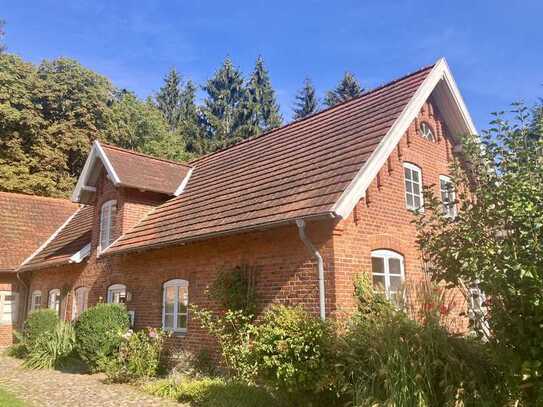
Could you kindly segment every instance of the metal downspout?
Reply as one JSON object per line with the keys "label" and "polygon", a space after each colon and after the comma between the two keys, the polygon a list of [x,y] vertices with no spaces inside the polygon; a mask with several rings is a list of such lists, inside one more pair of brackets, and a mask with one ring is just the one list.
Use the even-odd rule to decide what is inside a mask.
{"label": "metal downspout", "polygon": [[312,243],[307,236],[305,232],[305,221],[302,219],[297,219],[296,222],[300,238],[312,256],[316,259],[317,263],[318,272],[319,292],[319,298],[320,318],[324,321],[326,317],[325,302],[324,270],[323,258],[317,249]]}

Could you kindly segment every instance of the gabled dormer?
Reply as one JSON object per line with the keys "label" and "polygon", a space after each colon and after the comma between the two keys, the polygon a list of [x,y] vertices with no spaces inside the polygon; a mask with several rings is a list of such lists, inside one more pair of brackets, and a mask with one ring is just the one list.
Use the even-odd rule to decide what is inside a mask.
{"label": "gabled dormer", "polygon": [[92,242],[92,248],[102,253],[113,241],[129,230],[153,208],[182,192],[190,176],[192,169],[189,165],[172,161],[160,159],[120,148],[95,141],[72,196],[72,201],[94,206],[94,216]]}

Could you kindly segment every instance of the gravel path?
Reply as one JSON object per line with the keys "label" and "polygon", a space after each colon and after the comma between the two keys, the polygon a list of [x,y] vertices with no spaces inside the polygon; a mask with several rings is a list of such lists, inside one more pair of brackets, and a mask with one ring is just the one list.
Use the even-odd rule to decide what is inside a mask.
{"label": "gravel path", "polygon": [[102,381],[105,376],[98,374],[91,375],[67,373],[51,370],[31,370],[22,368],[20,360],[5,356],[0,356],[0,387],[10,391],[19,398],[24,400],[34,407],[43,406],[68,406],[72,407],[79,406],[91,407],[148,406],[152,407],[161,406],[183,407],[182,404],[148,395],[129,385],[121,384],[104,384]]}

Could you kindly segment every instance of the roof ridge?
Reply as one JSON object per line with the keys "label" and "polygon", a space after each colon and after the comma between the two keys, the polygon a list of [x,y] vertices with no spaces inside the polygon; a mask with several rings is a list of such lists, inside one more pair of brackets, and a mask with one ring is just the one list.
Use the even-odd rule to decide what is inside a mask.
{"label": "roof ridge", "polygon": [[6,195],[24,197],[40,200],[47,200],[60,202],[67,203],[75,205],[78,205],[69,199],[67,198],[55,197],[51,197],[32,194],[19,192],[0,191],[0,195]]}
{"label": "roof ridge", "polygon": [[232,145],[204,155],[189,161],[189,165],[199,162],[201,160],[206,159],[212,156],[229,150],[240,145],[250,142],[291,126],[302,122],[334,109],[353,102],[361,98],[406,79],[410,77],[432,68],[437,64],[435,63],[426,65],[416,70],[401,76],[370,89],[355,97],[341,102],[337,104],[318,111],[314,113],[297,120],[295,120],[284,125],[267,131],[255,136],[240,141]]}
{"label": "roof ridge", "polygon": [[112,144],[106,143],[100,141],[101,145],[106,147],[130,154],[163,162],[184,166],[188,168],[192,168],[192,166],[188,163],[180,161],[176,161],[157,157],[130,149],[126,149]]}

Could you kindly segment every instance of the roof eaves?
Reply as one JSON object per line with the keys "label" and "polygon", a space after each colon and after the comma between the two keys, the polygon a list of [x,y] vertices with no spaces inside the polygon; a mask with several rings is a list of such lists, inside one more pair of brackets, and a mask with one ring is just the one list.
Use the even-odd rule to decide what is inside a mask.
{"label": "roof eaves", "polygon": [[226,231],[203,234],[192,238],[179,239],[166,242],[152,244],[129,248],[123,248],[111,251],[109,249],[113,247],[114,243],[100,255],[106,257],[110,257],[136,252],[140,252],[185,244],[208,239],[253,231],[263,229],[267,229],[288,224],[296,224],[296,220],[304,220],[308,221],[322,219],[332,219],[337,216],[333,213],[329,211],[305,216],[291,218],[259,224],[257,225],[238,228]]}
{"label": "roof eaves", "polygon": [[56,231],[39,247],[17,267],[15,271],[23,271],[28,268],[25,266],[36,256],[59,234],[61,230],[65,228],[74,217],[80,212],[83,207],[79,207]]}

